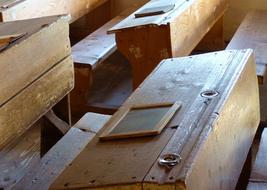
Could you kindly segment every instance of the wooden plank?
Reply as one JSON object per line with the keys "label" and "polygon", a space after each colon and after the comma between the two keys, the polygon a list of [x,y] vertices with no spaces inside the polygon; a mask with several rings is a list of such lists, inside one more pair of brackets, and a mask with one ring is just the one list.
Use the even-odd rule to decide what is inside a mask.
{"label": "wooden plank", "polygon": [[28,172],[33,168],[33,166],[39,163],[41,159],[40,155],[41,125],[43,124],[42,120],[39,120],[27,131],[22,136],[18,138],[13,140],[13,142],[4,147],[0,152],[0,187],[4,189],[8,189],[16,183]]}
{"label": "wooden plank", "polygon": [[0,110],[0,126],[1,124],[0,132],[1,136],[0,147],[2,147],[11,140],[25,132],[29,127],[32,124],[45,114],[49,110],[59,101],[67,94],[68,94],[73,87],[74,83],[73,68],[73,63],[71,57],[69,57],[64,60],[55,66],[49,71],[42,76],[27,87],[5,104],[1,105]]}
{"label": "wooden plank", "polygon": [[0,23],[0,36],[3,36],[20,33],[27,34],[13,43],[4,50],[0,52],[0,69],[2,73],[0,76],[0,106],[1,106],[45,73],[56,64],[71,54],[68,29],[68,24],[66,20],[58,17],[45,17],[45,18],[11,22],[5,23]]}
{"label": "wooden plank", "polygon": [[267,131],[265,128],[262,134],[259,148],[254,165],[253,166],[250,179],[251,182],[266,182],[267,184]]}
{"label": "wooden plank", "polygon": [[[233,189],[236,183],[244,163],[259,122],[259,109],[258,90],[256,74],[252,51],[227,51],[189,57],[166,60],[161,63],[145,81],[127,100],[119,110],[99,133],[86,147],[76,159],[72,162],[71,166],[60,175],[50,188],[55,189],[97,189],[101,190],[122,189],[206,189]],[[113,127],[112,122],[113,118],[120,118],[124,113],[125,106],[178,101],[182,103],[181,110],[173,118],[160,135],[153,137],[144,137],[103,142],[99,141],[99,137],[104,131]],[[181,164],[168,168],[158,165],[158,160],[165,152],[174,153],[182,156]],[[212,98],[204,96],[212,94],[207,90],[213,90],[219,93]]]}
{"label": "wooden plank", "polygon": [[257,74],[259,82],[259,84],[263,84],[266,80],[267,74],[267,55],[265,51],[267,47],[267,36],[266,32],[267,28],[267,11],[257,10],[248,13],[229,44],[226,49],[245,49],[250,48],[254,50],[255,52],[256,61],[257,67]]}
{"label": "wooden plank", "polygon": [[133,12],[139,7],[138,4],[133,4],[132,6],[108,22],[88,36],[72,47],[72,51],[74,62],[77,66],[78,65],[86,67],[90,67],[92,69],[96,68],[98,64],[102,62],[113,53],[116,51],[117,47],[116,48],[115,36],[114,34],[108,35],[107,33],[108,29],[122,21],[124,19]]}
{"label": "wooden plank", "polygon": [[[43,1],[35,0],[21,0],[17,3],[12,4],[13,0],[9,0],[0,2],[0,11],[1,15],[0,15],[2,23],[3,22],[18,20],[22,20],[27,19],[48,16],[55,15],[70,14],[71,18],[70,22],[74,21],[93,10],[107,1],[108,0],[78,0],[80,1],[74,0],[41,0]],[[8,5],[10,6],[5,6]]]}
{"label": "wooden plank", "polygon": [[79,154],[98,132],[108,120],[111,116],[91,113],[87,113],[75,126],[71,128],[65,136],[43,157],[39,165],[29,172],[13,189],[19,189],[23,188],[24,190],[29,189],[43,190],[47,190],[55,179],[67,168],[68,168],[72,161]]}
{"label": "wooden plank", "polygon": [[110,33],[115,33],[116,37],[117,47],[129,61],[133,69],[133,85],[135,89],[138,86],[158,64],[163,59],[174,57],[185,56],[191,53],[191,52],[210,29],[223,15],[227,7],[228,1],[226,0],[213,0],[208,2],[204,0],[196,0],[188,1],[184,0],[174,1],[154,1],[149,2],[137,11],[135,12],[141,11],[144,9],[164,5],[175,4],[175,8],[171,11],[161,15],[147,17],[137,18],[133,14],[123,21],[109,30]]}

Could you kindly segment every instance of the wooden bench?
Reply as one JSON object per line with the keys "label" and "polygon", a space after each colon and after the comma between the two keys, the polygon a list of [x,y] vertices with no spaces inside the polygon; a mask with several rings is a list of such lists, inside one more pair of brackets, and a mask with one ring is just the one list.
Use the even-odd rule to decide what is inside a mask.
{"label": "wooden bench", "polygon": [[259,10],[254,10],[256,11],[249,12],[238,29],[226,49],[246,49],[250,48],[254,50],[255,55],[256,59],[257,74],[259,82],[259,84],[263,84],[266,80],[267,74],[267,55],[265,51],[267,47],[267,36],[266,32],[267,28],[267,11]]}
{"label": "wooden bench", "polygon": [[263,133],[262,134],[259,148],[254,165],[253,166],[250,178],[250,182],[247,189],[250,190],[262,190],[266,189],[267,185],[267,129],[264,129]]}
{"label": "wooden bench", "polygon": [[146,78],[162,59],[189,55],[207,33],[214,25],[223,16],[228,4],[228,1],[222,0],[213,0],[208,2],[205,0],[192,0],[188,1],[184,0],[172,0],[168,1],[162,0],[152,0],[120,23],[109,30],[109,33],[115,33],[117,45],[120,52],[127,58],[133,69],[133,87],[137,88],[142,81]]}
{"label": "wooden bench", "polygon": [[[133,88],[130,82],[135,81],[139,81],[134,86],[136,87],[143,78],[149,74],[156,65],[164,58],[168,57],[166,54],[170,55],[165,47],[158,51],[154,49],[161,48],[162,43],[155,44],[159,39],[166,42],[171,36],[163,36],[158,33],[160,37],[153,35],[152,31],[146,30],[144,25],[143,35],[139,35],[141,27],[135,26],[139,30],[133,29],[118,30],[119,24],[110,31],[116,32],[116,41],[114,34],[106,35],[107,30],[124,18],[138,6],[136,6],[120,16],[111,21],[73,47],[73,54],[75,65],[76,86],[72,94],[72,106],[74,115],[81,111],[80,116],[86,112],[91,111],[112,114],[125,101],[130,94]],[[200,35],[191,37],[188,42],[182,43],[194,44],[186,54],[179,55],[186,55],[192,50],[213,25],[223,14],[226,8],[226,3],[223,1],[215,1],[211,3],[217,8],[214,15],[207,15],[203,16],[202,21],[195,26],[194,30],[201,30]],[[196,12],[201,12],[201,2],[193,1],[179,9],[175,10],[172,16],[171,22],[176,25],[175,21],[179,20],[188,19],[187,12],[195,7],[199,7]],[[136,64],[128,54],[124,52],[130,50],[132,44],[128,44],[122,48],[129,49],[127,50],[121,50],[124,42],[136,43],[141,46],[147,55],[143,56],[142,60],[138,59]],[[119,58],[115,58],[116,64],[104,64],[98,69],[95,68],[101,63],[117,49],[116,42],[120,50],[130,62],[131,66],[126,65],[127,60],[123,60],[119,54]],[[168,30],[168,23],[165,27],[156,27],[158,32]],[[118,36],[128,33],[128,39],[120,40]],[[130,23],[133,16],[130,16],[121,23]],[[137,12],[151,5],[155,1],[151,1]],[[104,84],[105,78],[112,82],[108,84]],[[117,70],[121,70],[121,75],[118,75],[119,72],[113,73]],[[185,50],[178,47],[180,53]],[[162,18],[167,15],[165,14],[156,18]],[[191,28],[188,32],[196,33]],[[178,11],[184,14],[177,16]],[[146,23],[148,28],[152,25]],[[177,4],[185,2],[181,0]],[[172,44],[179,44],[178,41]],[[167,51],[164,52],[160,51],[163,49]],[[151,32],[147,36],[146,32]],[[138,39],[143,39],[142,43]],[[184,29],[179,32],[183,33]],[[174,47],[176,53],[176,51],[177,47]],[[141,25],[142,18],[139,24]],[[151,64],[151,59],[154,64]],[[115,99],[115,96],[120,97]],[[114,58],[110,61],[113,62]],[[135,66],[139,64],[140,66]]]}
{"label": "wooden bench", "polygon": [[73,126],[61,140],[37,163],[34,168],[25,175],[16,185],[13,189],[19,189],[17,190],[26,189],[47,190],[61,173],[68,168],[78,155],[83,151],[86,146],[94,137],[109,119],[111,116],[92,113],[87,113],[78,123]]}
{"label": "wooden bench", "polygon": [[[172,59],[163,61],[110,119],[76,158],[53,183],[49,188],[53,189],[101,189],[105,190],[122,189],[225,189],[234,189],[249,150],[260,119],[258,94],[256,73],[252,51],[247,50],[243,51],[228,51],[182,58]],[[160,134],[153,136],[140,137],[102,141],[100,138],[120,122],[126,111],[137,106],[144,108],[149,105],[158,105],[162,103],[178,101],[182,105]],[[170,159],[176,156],[176,165],[164,165],[164,158]],[[120,130],[131,130],[126,123]],[[246,101],[250,96],[250,102]],[[247,91],[248,87],[252,90]]]}
{"label": "wooden bench", "polygon": [[257,71],[258,81],[260,85],[261,110],[261,121],[267,121],[267,105],[266,107],[267,99],[267,87],[265,83],[267,76],[267,50],[266,52],[267,44],[267,36],[266,32],[267,28],[267,11],[255,10],[256,11],[249,12],[238,29],[233,38],[229,44],[226,49],[243,49],[250,48],[254,50],[256,61],[256,67]]}
{"label": "wooden bench", "polygon": [[[71,100],[73,113],[82,115],[87,112],[94,111],[112,114],[124,101],[128,97],[132,91],[131,84],[131,75],[130,68],[125,59],[118,53],[114,34],[110,35],[107,34],[108,29],[120,22],[138,8],[138,4],[131,5],[132,6],[88,36],[72,47],[72,52],[75,68],[75,78],[76,84],[74,89],[71,94]],[[126,85],[121,80],[125,81],[131,85]],[[117,92],[118,88],[120,92]]]}
{"label": "wooden bench", "polygon": [[9,21],[19,20],[47,16],[63,14],[71,14],[71,23],[94,9],[109,0],[78,0],[80,1],[74,0],[41,0],[43,1],[35,0],[4,0],[0,2],[0,21],[4,22]]}
{"label": "wooden bench", "polygon": [[[55,116],[54,112],[49,111],[72,90],[74,83],[74,75],[73,62],[71,58],[71,52],[68,29],[68,22],[66,19],[56,16],[42,18],[11,22],[0,23],[0,69],[2,74],[0,76],[0,137],[0,158],[1,172],[0,187],[5,188],[15,183],[28,172],[29,168],[36,163],[40,157],[40,149],[41,129],[37,123],[44,115],[54,126],[62,126],[58,128],[64,134],[70,126]],[[38,129],[33,128],[32,125],[37,125]]]}

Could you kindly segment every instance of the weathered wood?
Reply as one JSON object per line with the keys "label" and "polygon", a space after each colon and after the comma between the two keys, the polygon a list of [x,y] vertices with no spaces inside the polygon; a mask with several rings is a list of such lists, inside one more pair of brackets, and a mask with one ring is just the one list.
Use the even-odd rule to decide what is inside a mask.
{"label": "weathered wood", "polygon": [[210,29],[223,15],[227,7],[228,1],[226,0],[214,0],[210,1],[202,0],[193,0],[189,1],[183,0],[161,1],[152,0],[136,12],[141,11],[148,8],[159,7],[159,6],[175,4],[175,8],[171,11],[161,15],[136,18],[133,14],[123,21],[109,30],[109,33],[116,33],[116,40],[118,49],[120,50],[129,61],[133,69],[133,83],[135,89],[157,65],[162,59],[180,56],[184,56],[190,54],[191,52]]}
{"label": "weathered wood", "polygon": [[33,19],[29,20],[4,23],[0,23],[0,36],[4,36],[17,33],[26,34],[25,36],[13,43],[4,50],[0,52],[0,69],[2,74],[0,76],[0,107],[7,102],[7,101],[29,85],[66,57],[71,54],[67,21],[56,16],[57,17],[49,17],[38,19]]}
{"label": "weathered wood", "polygon": [[[93,83],[92,79],[94,72],[93,72],[99,64],[103,63],[107,58],[117,50],[115,39],[115,35],[108,35],[107,33],[108,29],[121,21],[129,15],[138,8],[138,4],[134,4],[128,9],[123,12],[118,16],[113,19],[88,36],[72,47],[72,51],[75,67],[75,80],[77,84],[71,94],[72,104],[74,114],[75,113],[79,112],[78,110],[87,105],[88,97],[91,90],[92,84]],[[88,109],[84,108],[85,111],[91,111]]]}
{"label": "weathered wood", "polygon": [[16,183],[28,172],[37,164],[41,161],[40,152],[40,142],[41,130],[42,120],[37,121],[31,128],[20,137],[16,139],[14,139],[12,143],[8,144],[5,148],[0,151],[0,188],[5,189],[12,186]]}
{"label": "weathered wood", "polygon": [[[254,137],[260,119],[257,81],[255,65],[251,49],[242,51],[227,51],[189,57],[173,59],[163,61],[113,116],[106,124],[72,163],[57,179],[50,188],[54,189],[97,189],[101,190],[122,189],[224,189],[234,189]],[[106,130],[113,127],[112,120],[124,114],[125,107],[132,105],[148,104],[178,101],[182,103],[181,110],[175,116],[160,135],[153,137],[144,137],[103,142],[99,141],[99,136]],[[167,153],[174,153],[181,156],[180,164],[167,168],[159,165],[158,159]],[[213,94],[209,90],[214,90],[214,97],[209,96]]]}
{"label": "weathered wood", "polygon": [[249,12],[238,29],[231,41],[227,47],[227,49],[245,49],[249,48],[254,49],[255,53],[257,68],[257,74],[259,82],[259,84],[263,84],[266,80],[267,74],[267,54],[266,50],[267,46],[267,36],[266,32],[267,28],[267,11],[257,10],[255,11]]}
{"label": "weathered wood", "polygon": [[0,106],[0,132],[1,136],[0,147],[2,147],[11,140],[20,135],[24,132],[36,121],[55,105],[59,101],[70,92],[73,87],[74,83],[73,68],[73,63],[71,57],[69,57],[64,60],[56,65],[49,71],[34,81],[28,86],[20,92],[9,101],[4,104]]}
{"label": "weathered wood", "polygon": [[27,19],[47,16],[65,14],[71,14],[71,22],[76,20],[106,2],[108,0],[78,0],[80,1],[74,0],[41,0],[43,1],[35,0],[17,0],[16,3],[13,3],[15,0],[0,1],[0,21],[7,22],[5,21],[10,21]]}
{"label": "weathered wood", "polygon": [[38,165],[27,174],[13,189],[26,190],[26,189],[33,190],[33,189],[40,190],[47,190],[56,178],[67,168],[71,165],[71,163],[80,153],[93,138],[104,125],[108,120],[111,117],[107,115],[102,115],[91,113],[87,113],[75,126],[71,128],[65,136],[43,157],[39,165]]}
{"label": "weathered wood", "polygon": [[262,134],[261,140],[259,148],[254,165],[253,166],[250,179],[251,182],[266,182],[267,184],[267,131],[265,128]]}

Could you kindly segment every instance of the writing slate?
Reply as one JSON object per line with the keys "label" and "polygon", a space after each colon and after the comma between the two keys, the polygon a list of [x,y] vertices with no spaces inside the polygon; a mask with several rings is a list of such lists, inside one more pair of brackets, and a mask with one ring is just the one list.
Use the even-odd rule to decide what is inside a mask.
{"label": "writing slate", "polygon": [[180,107],[180,103],[174,102],[176,103],[166,103],[150,105],[146,105],[140,106],[130,107],[121,118],[117,118],[115,125],[108,130],[103,133],[100,137],[101,140],[117,139],[144,136],[156,135],[160,134],[163,129],[171,119],[175,113]]}

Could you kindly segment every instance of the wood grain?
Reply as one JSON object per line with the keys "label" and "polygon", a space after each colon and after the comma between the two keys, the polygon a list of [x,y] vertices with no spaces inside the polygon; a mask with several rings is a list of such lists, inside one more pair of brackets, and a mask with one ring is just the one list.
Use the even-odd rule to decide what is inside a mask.
{"label": "wood grain", "polygon": [[[130,105],[178,101],[183,103],[181,109],[173,118],[160,135],[153,137],[145,137],[103,142],[99,141],[99,136],[106,130],[113,127],[111,118],[106,125],[86,147],[77,158],[73,161],[71,166],[60,175],[50,188],[55,189],[126,189],[130,187],[138,189],[174,189],[227,189],[233,189],[236,183],[255,133],[259,122],[259,105],[256,72],[252,53],[249,49],[244,51],[227,51],[189,57],[166,60],[161,63],[113,116],[113,118],[120,117],[124,114],[124,110]],[[183,157],[181,164],[171,168],[166,168],[158,166],[158,158],[166,152],[179,154]],[[212,99],[201,97],[201,93],[210,89],[219,91],[219,95]],[[68,187],[63,186],[68,183]],[[137,186],[142,183],[142,187]],[[252,90],[247,91],[248,87]]]}
{"label": "wood grain", "polygon": [[91,113],[87,113],[75,126],[71,128],[63,138],[41,159],[40,163],[25,176],[13,189],[22,189],[27,190],[25,189],[34,190],[32,189],[41,190],[48,190],[51,184],[65,169],[69,167],[72,161],[85,147],[92,139],[95,135],[103,126],[110,116]]}
{"label": "wood grain", "polygon": [[40,162],[41,158],[40,153],[41,129],[41,125],[43,124],[42,120],[39,120],[27,131],[20,137],[14,140],[3,149],[1,150],[0,155],[0,188],[9,188],[15,184],[28,172],[37,164]]}
{"label": "wood grain", "polygon": [[[106,2],[108,0],[78,0],[80,1],[74,0],[41,0],[43,1],[35,0],[23,0],[7,8],[1,8],[0,11],[1,15],[0,15],[2,23],[3,22],[27,19],[48,16],[55,15],[70,14],[71,18],[70,22],[74,21]],[[6,2],[0,4],[0,6],[6,4]],[[8,0],[9,2],[14,0]]]}
{"label": "wood grain", "polygon": [[73,87],[74,83],[73,68],[73,63],[71,57],[69,57],[64,60],[55,66],[49,71],[35,81],[9,101],[0,107],[0,124],[1,126],[0,131],[1,137],[0,146],[1,148],[7,143],[11,140],[17,137],[23,133],[36,121],[41,117],[49,110],[67,94],[68,94]]}
{"label": "wood grain", "polygon": [[0,53],[0,69],[2,73],[0,76],[0,106],[1,106],[17,94],[59,62],[71,54],[67,21],[58,17],[46,17],[46,18],[26,20],[27,21],[20,21],[4,23],[0,23],[0,36],[4,36],[13,34],[22,33],[27,35],[12,44],[5,50]]}

